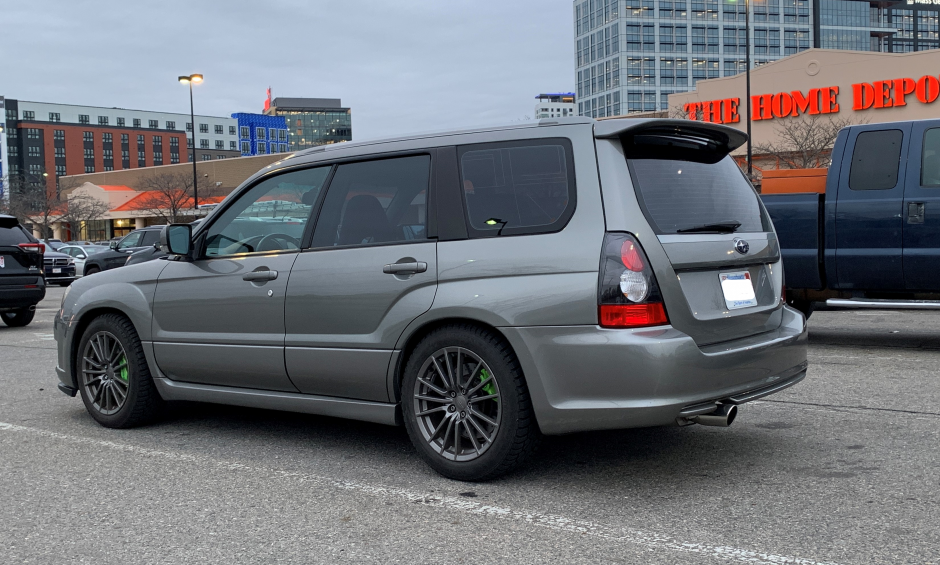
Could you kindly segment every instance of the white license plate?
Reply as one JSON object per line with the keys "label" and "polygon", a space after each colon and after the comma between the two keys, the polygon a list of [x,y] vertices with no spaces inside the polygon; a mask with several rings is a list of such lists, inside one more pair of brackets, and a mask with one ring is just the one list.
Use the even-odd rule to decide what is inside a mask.
{"label": "white license plate", "polygon": [[741,272],[731,272],[719,274],[722,289],[726,305],[730,309],[738,309],[757,305],[754,287],[749,272],[745,271]]}
{"label": "white license plate", "polygon": [[62,272],[61,268],[53,268],[52,271],[53,274],[58,274]]}

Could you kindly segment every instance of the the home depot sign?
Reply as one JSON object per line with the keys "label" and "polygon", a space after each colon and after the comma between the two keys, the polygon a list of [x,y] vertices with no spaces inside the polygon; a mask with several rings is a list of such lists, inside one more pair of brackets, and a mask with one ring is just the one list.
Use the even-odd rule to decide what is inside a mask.
{"label": "the home depot sign", "polygon": [[[913,99],[922,104],[932,104],[940,95],[940,78],[926,74],[919,79],[904,78],[852,84],[852,111],[858,111],[906,106]],[[752,121],[796,117],[805,114],[813,115],[838,113],[840,109],[839,99],[840,91],[838,85],[811,89],[807,92],[795,91],[756,95],[751,97]],[[718,100],[686,103],[683,108],[689,119],[717,123],[736,123],[740,121],[740,98],[728,98]]]}

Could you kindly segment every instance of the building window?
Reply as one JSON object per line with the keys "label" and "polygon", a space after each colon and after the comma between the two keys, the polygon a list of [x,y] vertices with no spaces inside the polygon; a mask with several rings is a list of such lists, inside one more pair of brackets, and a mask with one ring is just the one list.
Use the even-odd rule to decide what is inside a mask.
{"label": "building window", "polygon": [[188,149],[192,149],[193,147],[193,142],[194,142],[193,138],[189,137],[188,136],[186,140]]}
{"label": "building window", "polygon": [[54,140],[64,140],[64,130],[54,130]]}
{"label": "building window", "polygon": [[250,137],[250,130],[248,126],[241,126],[240,129],[240,137],[246,139]]}
{"label": "building window", "polygon": [[235,141],[230,141],[229,144],[229,149],[232,150],[237,150],[237,142]]}
{"label": "building window", "polygon": [[200,139],[200,148],[207,149],[210,147],[208,139]]}
{"label": "building window", "polygon": [[224,141],[222,140],[216,140],[215,143],[215,148],[219,150],[224,150]]}
{"label": "building window", "polygon": [[113,138],[112,133],[107,132],[102,134],[102,139],[103,143],[111,143],[113,142]]}
{"label": "building window", "polygon": [[98,116],[98,124],[101,125],[108,125],[109,120],[108,116]]}
{"label": "building window", "polygon": [[256,130],[256,137],[261,140],[265,139],[266,130],[262,127],[257,127]]}
{"label": "building window", "polygon": [[121,141],[122,145],[127,144],[129,144],[129,138],[128,134],[121,134]]}
{"label": "building window", "polygon": [[236,135],[236,126],[229,126],[229,135]]}
{"label": "building window", "polygon": [[179,153],[177,152],[171,152],[170,155],[170,162],[173,164],[179,163]]}
{"label": "building window", "polygon": [[256,147],[257,147],[256,153],[260,155],[266,153],[266,144],[262,142],[258,142]]}
{"label": "building window", "polygon": [[29,146],[28,149],[27,153],[28,157],[41,157],[41,148],[38,146]]}
{"label": "building window", "polygon": [[158,164],[162,164],[163,157],[162,156],[162,151],[155,151],[153,155],[155,165]]}
{"label": "building window", "polygon": [[112,160],[113,158],[113,150],[111,149],[103,149],[103,159],[108,160]]}
{"label": "building window", "polygon": [[191,132],[193,131],[193,127],[191,122],[187,122],[185,126],[185,128],[187,132]]}
{"label": "building window", "polygon": [[179,138],[177,137],[171,137],[170,140],[170,146],[173,147],[178,148],[179,146]]}
{"label": "building window", "polygon": [[89,148],[85,148],[84,151],[84,158],[87,159],[94,159],[94,149]]}
{"label": "building window", "polygon": [[114,170],[113,165],[109,165],[105,164],[104,166],[103,164],[103,170],[106,171],[112,171]]}
{"label": "building window", "polygon": [[116,118],[116,122],[117,126],[122,127],[126,126],[125,125],[125,118],[121,117],[117,117],[119,118]]}
{"label": "building window", "polygon": [[143,134],[138,134],[137,137],[137,145],[142,147],[144,144],[145,143]]}
{"label": "building window", "polygon": [[157,129],[158,127],[158,120],[149,120],[149,127],[152,129]]}
{"label": "building window", "polygon": [[154,135],[153,137],[152,135],[152,142],[155,147],[158,146],[162,146],[162,136],[158,135]]}
{"label": "building window", "polygon": [[93,132],[89,131],[84,131],[83,134],[83,141],[86,142],[93,142],[94,140],[94,136]]}
{"label": "building window", "polygon": [[35,112],[33,111],[24,110],[23,112],[22,110],[22,120],[35,120]]}
{"label": "building window", "polygon": [[200,133],[208,133],[208,124],[202,123],[200,124],[199,125],[199,129]]}
{"label": "building window", "polygon": [[216,157],[216,161],[217,160],[225,159],[227,157],[224,155],[217,155]]}
{"label": "building window", "polygon": [[223,134],[223,126],[221,125],[216,124],[214,127],[214,130],[215,134]]}
{"label": "building window", "polygon": [[40,137],[40,130],[36,128],[28,128],[27,131],[27,138],[30,139],[39,139]]}
{"label": "building window", "polygon": [[132,124],[133,122],[133,127],[138,128],[142,127],[141,126],[141,119],[137,118],[134,118]]}
{"label": "building window", "polygon": [[286,141],[287,137],[287,131],[285,130],[279,130],[278,135],[278,139],[282,141]]}
{"label": "building window", "polygon": [[50,112],[49,113],[49,121],[52,122],[60,122],[61,120],[60,113]]}
{"label": "building window", "polygon": [[277,153],[278,151],[278,147],[276,143],[271,143],[270,146],[270,153],[273,154]]}
{"label": "building window", "polygon": [[57,177],[65,176],[66,174],[66,169],[65,165],[56,165],[55,168],[55,173]]}
{"label": "building window", "polygon": [[54,154],[55,158],[65,158],[65,148],[63,147],[58,147],[54,148],[55,153]]}
{"label": "building window", "polygon": [[92,165],[85,165],[84,168],[84,172],[87,173],[94,173],[95,171],[95,167]]}
{"label": "building window", "polygon": [[251,150],[250,149],[250,142],[246,141],[242,141],[241,144],[241,152],[244,154],[250,154]]}
{"label": "building window", "polygon": [[18,137],[18,129],[14,127],[15,128],[8,128],[7,135],[8,139],[17,139]]}
{"label": "building window", "polygon": [[129,156],[129,150],[125,149],[122,149],[121,154],[122,160],[124,161],[128,161],[130,157]]}
{"label": "building window", "polygon": [[209,154],[202,154],[201,156],[201,160],[206,161],[208,161],[212,159],[212,156]]}
{"label": "building window", "polygon": [[280,144],[279,146],[279,150],[282,152],[286,152],[287,150],[287,144]]}
{"label": "building window", "polygon": [[274,140],[278,139],[277,138],[277,130],[273,128],[272,127],[269,131],[269,139]]}
{"label": "building window", "polygon": [[146,157],[145,155],[145,151],[138,151],[138,160],[140,161],[144,161]]}

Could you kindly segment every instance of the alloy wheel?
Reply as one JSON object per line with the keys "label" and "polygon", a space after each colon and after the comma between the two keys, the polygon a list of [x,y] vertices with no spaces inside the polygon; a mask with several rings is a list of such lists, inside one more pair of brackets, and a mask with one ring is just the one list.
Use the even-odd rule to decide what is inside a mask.
{"label": "alloy wheel", "polygon": [[437,453],[447,459],[455,461],[469,461],[478,458],[490,448],[499,428],[501,415],[500,396],[498,384],[491,370],[478,355],[467,349],[459,347],[445,347],[435,352],[422,364],[415,382],[413,394],[414,411],[419,428],[425,440]]}
{"label": "alloy wheel", "polygon": [[119,411],[126,401],[129,385],[129,374],[127,357],[124,349],[120,342],[111,332],[99,331],[88,340],[82,354],[82,381],[91,404],[100,414],[111,415]]}

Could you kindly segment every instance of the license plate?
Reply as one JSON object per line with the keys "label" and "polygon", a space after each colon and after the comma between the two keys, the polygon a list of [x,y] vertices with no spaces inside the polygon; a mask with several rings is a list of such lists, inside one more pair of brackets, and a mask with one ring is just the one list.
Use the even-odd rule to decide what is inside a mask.
{"label": "license plate", "polygon": [[52,271],[53,274],[58,274],[62,272],[61,268],[53,268]]}
{"label": "license plate", "polygon": [[719,273],[722,290],[727,308],[730,309],[738,309],[757,305],[757,302],[753,285],[749,272],[746,271],[742,272]]}
{"label": "license plate", "polygon": [[2,255],[0,255],[0,268],[5,268],[5,257]]}

